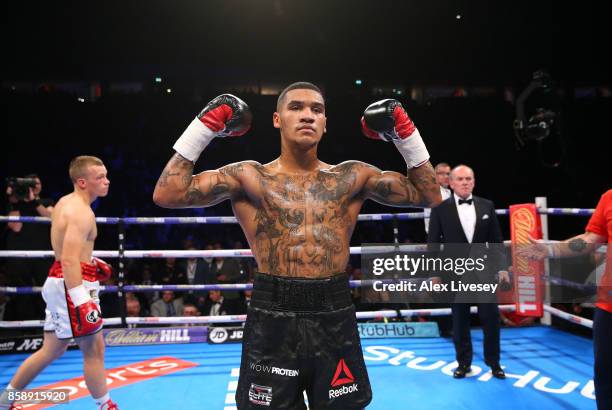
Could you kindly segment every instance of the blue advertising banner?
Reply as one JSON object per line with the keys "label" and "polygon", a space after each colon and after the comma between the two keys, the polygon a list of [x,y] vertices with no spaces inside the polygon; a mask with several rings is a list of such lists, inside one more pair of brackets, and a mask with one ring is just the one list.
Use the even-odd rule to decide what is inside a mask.
{"label": "blue advertising banner", "polygon": [[439,330],[436,322],[400,322],[402,323],[393,322],[391,323],[358,323],[359,336],[364,339],[379,338],[404,338],[427,337],[439,337]]}

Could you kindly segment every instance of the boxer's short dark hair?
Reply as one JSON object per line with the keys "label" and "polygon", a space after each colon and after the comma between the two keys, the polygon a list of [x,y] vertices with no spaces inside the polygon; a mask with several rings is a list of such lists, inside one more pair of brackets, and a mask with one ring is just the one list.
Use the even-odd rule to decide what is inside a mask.
{"label": "boxer's short dark hair", "polygon": [[306,82],[300,81],[302,82],[296,82],[289,85],[282,90],[277,100],[277,111],[279,111],[284,99],[284,98],[289,91],[297,89],[307,89],[312,90],[318,92],[325,100],[323,93],[320,88],[312,83]]}

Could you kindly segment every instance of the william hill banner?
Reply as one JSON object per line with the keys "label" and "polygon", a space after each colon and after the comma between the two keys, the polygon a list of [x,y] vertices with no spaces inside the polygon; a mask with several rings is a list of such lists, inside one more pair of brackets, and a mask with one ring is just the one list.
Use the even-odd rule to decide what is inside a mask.
{"label": "william hill banner", "polygon": [[510,207],[510,226],[512,246],[512,255],[514,278],[515,300],[517,315],[540,317],[543,315],[543,290],[541,277],[544,271],[544,262],[532,260],[517,254],[517,247],[523,245],[529,245],[529,236],[535,239],[542,239],[542,232],[540,220],[535,204],[519,204]]}
{"label": "william hill banner", "polygon": [[106,346],[138,345],[176,344],[178,343],[202,343],[206,342],[207,334],[207,328],[203,326],[195,326],[193,327],[163,327],[135,328],[121,329],[107,328],[103,329],[103,335]]}

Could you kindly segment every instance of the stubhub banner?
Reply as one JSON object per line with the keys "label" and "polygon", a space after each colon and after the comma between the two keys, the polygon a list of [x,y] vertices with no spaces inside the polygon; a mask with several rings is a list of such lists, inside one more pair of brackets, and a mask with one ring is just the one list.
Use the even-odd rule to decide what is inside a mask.
{"label": "stubhub banner", "polygon": [[439,330],[436,322],[422,322],[408,323],[404,322],[400,323],[393,322],[391,323],[358,323],[358,326],[360,337],[364,339],[375,338],[402,338],[425,337],[439,337]]}

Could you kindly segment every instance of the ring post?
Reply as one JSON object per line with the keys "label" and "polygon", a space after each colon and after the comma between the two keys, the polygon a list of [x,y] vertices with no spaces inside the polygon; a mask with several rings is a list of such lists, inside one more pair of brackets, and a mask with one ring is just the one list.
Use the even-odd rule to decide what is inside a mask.
{"label": "ring post", "polygon": [[[539,214],[541,223],[542,232],[542,236],[543,240],[549,240],[548,223],[548,214]],[[543,209],[547,209],[547,197],[535,197],[535,203],[537,210]],[[549,311],[545,310],[543,315],[541,319],[541,323],[547,325],[551,325],[551,315]],[[544,295],[544,299],[545,303],[550,303],[550,282],[547,282],[545,286]],[[545,259],[544,264],[544,271],[548,274],[550,274],[550,263],[548,259]]]}
{"label": "ring post", "polygon": [[123,327],[127,327],[126,312],[126,302],[124,289],[125,271],[125,231],[126,233],[125,222],[122,217],[118,222],[118,270],[117,291],[120,301],[119,305],[120,307],[120,311],[121,323]]}

